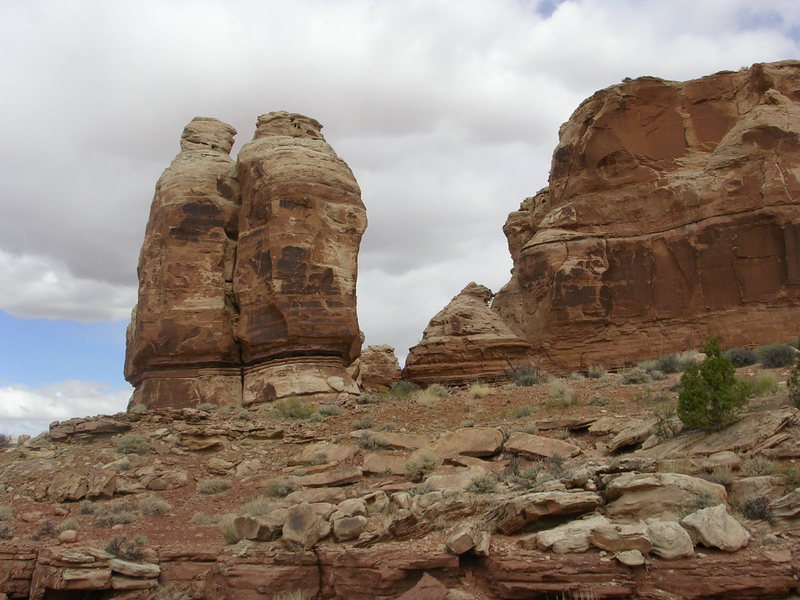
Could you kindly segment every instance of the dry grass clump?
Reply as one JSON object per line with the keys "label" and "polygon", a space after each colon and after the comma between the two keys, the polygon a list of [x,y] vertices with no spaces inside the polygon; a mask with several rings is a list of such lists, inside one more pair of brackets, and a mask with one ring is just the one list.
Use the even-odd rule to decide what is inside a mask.
{"label": "dry grass clump", "polygon": [[147,439],[140,435],[134,434],[129,434],[118,437],[115,443],[116,451],[123,454],[147,454],[150,450],[150,445]]}
{"label": "dry grass clump", "polygon": [[0,505],[0,521],[5,521],[13,519],[13,511],[11,507],[3,505]]}
{"label": "dry grass clump", "polygon": [[271,479],[266,482],[264,487],[266,495],[273,497],[284,497],[295,491],[297,489],[297,485],[293,481],[284,479]]}
{"label": "dry grass clump", "polygon": [[375,450],[387,446],[388,442],[383,438],[368,431],[363,431],[356,440],[357,445],[362,449]]}
{"label": "dry grass clump", "polygon": [[147,542],[147,538],[143,536],[136,536],[133,540],[129,540],[124,536],[112,536],[106,544],[104,548],[105,551],[120,559],[135,562],[139,562],[143,560],[145,555],[145,546]]}
{"label": "dry grass clump", "polygon": [[212,478],[198,482],[197,487],[197,491],[200,493],[210,495],[217,494],[227,490],[231,487],[231,483],[229,480],[222,478]]}
{"label": "dry grass clump", "polygon": [[488,385],[482,382],[475,382],[470,385],[468,392],[471,399],[479,399],[483,398],[492,393],[492,388]]}
{"label": "dry grass clump", "polygon": [[292,420],[301,420],[309,418],[317,412],[316,406],[311,403],[302,401],[292,395],[291,397],[273,402],[271,406],[274,414],[277,418]]}
{"label": "dry grass clump", "polygon": [[589,366],[587,370],[587,374],[588,378],[593,379],[600,379],[604,377],[607,373],[605,367],[601,365],[595,365],[593,366]]}
{"label": "dry grass clump", "polygon": [[13,539],[13,532],[10,526],[6,523],[0,523],[0,539],[4,540]]}
{"label": "dry grass clump", "polygon": [[219,521],[219,517],[213,517],[209,516],[202,512],[195,512],[190,521],[193,525],[200,526],[208,526],[217,524]]}
{"label": "dry grass clump", "polygon": [[473,493],[480,494],[494,493],[497,488],[497,479],[491,474],[486,474],[474,478],[467,487],[465,491]]}
{"label": "dry grass clump", "polygon": [[271,501],[267,498],[263,496],[259,496],[244,504],[243,508],[245,513],[250,516],[256,517],[257,516],[261,516],[268,513],[271,507]]}
{"label": "dry grass clump", "polygon": [[777,382],[774,373],[762,373],[754,376],[737,378],[746,386],[749,397],[760,397],[769,395],[777,392]]}
{"label": "dry grass clump", "polygon": [[149,495],[139,501],[139,509],[143,514],[151,516],[163,516],[169,513],[172,507],[168,502],[153,495]]}
{"label": "dry grass clump", "polygon": [[59,533],[70,530],[79,530],[79,524],[77,520],[73,518],[67,518],[59,524],[56,528],[56,532]]}
{"label": "dry grass clump", "polygon": [[409,459],[405,465],[405,471],[407,476],[414,481],[419,481],[423,479],[433,472],[437,466],[437,461],[434,455],[427,453],[421,453],[415,458]]}
{"label": "dry grass clump", "polygon": [[567,408],[576,405],[579,401],[578,395],[568,387],[566,383],[561,379],[552,379],[549,383],[549,398],[545,405],[551,408]]}
{"label": "dry grass clump", "polygon": [[338,406],[330,404],[319,405],[318,410],[319,414],[323,416],[336,416],[341,414],[341,410]]}
{"label": "dry grass clump", "polygon": [[756,456],[746,460],[742,463],[741,468],[742,473],[748,477],[774,475],[777,470],[776,464],[770,460],[760,456]]}

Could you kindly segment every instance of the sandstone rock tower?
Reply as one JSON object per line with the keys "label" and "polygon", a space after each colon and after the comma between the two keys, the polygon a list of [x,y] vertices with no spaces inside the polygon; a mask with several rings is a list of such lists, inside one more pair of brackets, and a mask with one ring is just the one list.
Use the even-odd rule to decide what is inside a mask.
{"label": "sandstone rock tower", "polygon": [[244,403],[248,403],[296,394],[329,392],[333,389],[358,392],[344,370],[359,355],[361,342],[356,312],[356,260],[361,237],[366,227],[366,212],[360,198],[360,189],[350,169],[333,151],[321,134],[321,125],[315,120],[295,114],[279,112],[259,116],[254,139],[242,148],[237,162],[242,189],[242,208],[239,221],[239,241],[234,283],[241,314],[237,330],[244,367]]}
{"label": "sandstone rock tower", "polygon": [[132,404],[175,406],[195,406],[200,403],[237,404],[241,399],[240,354],[233,330],[236,312],[232,286],[240,197],[235,163],[229,155],[236,130],[219,120],[197,117],[187,125],[181,137],[181,151],[164,172],[157,183],[138,266],[139,296],[127,333],[126,378],[135,388]]}
{"label": "sandstone rock tower", "polygon": [[800,296],[800,61],[785,61],[734,72],[724,72],[683,83],[643,77],[599,91],[581,104],[560,130],[560,142],[553,155],[549,185],[510,215],[504,228],[514,263],[511,281],[497,295],[492,307],[533,347],[543,368],[566,372],[595,364],[613,367],[694,347],[716,334],[726,346],[772,342],[797,337]]}
{"label": "sandstone rock tower", "polygon": [[327,394],[358,391],[344,368],[359,355],[361,342],[356,312],[357,252],[366,224],[366,214],[353,173],[324,140],[319,122],[301,115],[280,112],[259,116],[255,138],[240,151],[238,166],[229,156],[235,129],[215,119],[196,118],[185,128],[181,141],[182,150],[158,182],[139,262],[139,299],[128,330],[125,376],[136,388],[131,404],[180,407],[210,402],[218,405],[261,402],[290,395]]}

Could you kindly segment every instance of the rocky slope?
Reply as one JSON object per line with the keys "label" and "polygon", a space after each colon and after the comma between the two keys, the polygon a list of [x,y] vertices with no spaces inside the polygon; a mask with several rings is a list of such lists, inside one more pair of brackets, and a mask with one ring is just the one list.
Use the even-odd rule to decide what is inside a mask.
{"label": "rocky slope", "polygon": [[[519,210],[511,213],[504,227],[514,264],[511,280],[496,296],[491,306],[514,332],[532,346],[539,366],[554,372],[565,373],[600,364],[616,368],[648,356],[655,357],[696,346],[715,334],[727,346],[756,344],[796,336],[800,296],[800,164],[797,153],[800,133],[800,61],[786,61],[733,72],[725,72],[682,83],[645,76],[603,89],[582,103],[560,130],[560,142],[553,155],[549,186],[523,202]],[[416,351],[414,369],[427,368],[434,379],[440,353],[425,359],[424,342]]]}
{"label": "rocky slope", "polygon": [[[316,414],[301,411],[309,404],[284,402],[258,409],[152,409],[52,424],[49,434],[0,452],[0,533],[12,539],[0,543],[0,593],[12,598],[78,598],[94,590],[104,598],[281,598],[281,593],[307,591],[306,597],[352,599],[439,598],[485,600],[505,598],[788,598],[797,586],[799,492],[798,410],[786,405],[786,369],[769,370],[779,386],[758,399],[738,423],[718,433],[683,432],[668,410],[675,402],[677,374],[643,384],[625,384],[625,375],[518,386],[507,384],[401,397],[390,394],[316,405]],[[762,374],[755,366],[738,370],[742,378]],[[126,544],[109,545],[112,536],[125,536]]]}
{"label": "rocky slope", "polygon": [[182,150],[158,182],[140,258],[138,303],[128,332],[126,378],[136,387],[132,405],[186,407],[209,403],[224,405],[259,403],[291,395],[357,393],[357,389],[345,369],[360,353],[361,340],[356,313],[355,289],[359,243],[366,226],[366,214],[353,173],[324,140],[319,122],[301,115],[279,112],[259,116],[255,138],[243,147],[236,162],[228,156],[236,131],[216,119],[196,118],[185,129],[181,142]]}

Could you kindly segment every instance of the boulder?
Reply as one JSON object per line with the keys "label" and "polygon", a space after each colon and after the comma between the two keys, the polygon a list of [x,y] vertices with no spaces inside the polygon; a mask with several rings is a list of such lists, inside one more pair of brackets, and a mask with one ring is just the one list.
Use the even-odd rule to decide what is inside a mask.
{"label": "boulder", "polygon": [[338,542],[348,541],[357,539],[366,528],[368,520],[365,516],[360,515],[338,518],[331,517],[333,535],[334,539]]}
{"label": "boulder", "polygon": [[707,547],[720,549],[727,552],[734,552],[746,546],[750,539],[750,533],[734,518],[728,514],[725,506],[721,504],[716,506],[695,511],[681,520],[681,524],[689,533],[695,543],[699,543]]}
{"label": "boulder", "polygon": [[645,564],[645,560],[643,554],[637,549],[618,552],[614,555],[614,558],[624,565],[633,567],[634,566],[641,566]]}
{"label": "boulder", "polygon": [[786,60],[680,83],[644,76],[605,88],[584,101],[560,129],[558,146],[554,151],[548,187],[522,202],[503,227],[514,264],[510,282],[498,292],[491,306],[517,334],[532,345],[536,363],[549,372],[566,373],[599,364],[615,369],[647,357],[658,357],[697,346],[717,334],[724,346],[751,345],[785,338],[787,331],[795,331],[800,293],[800,178],[794,140],[800,136],[800,106],[795,99],[800,63]]}
{"label": "boulder", "polygon": [[569,458],[577,455],[581,453],[581,449],[575,445],[561,440],[520,432],[513,432],[504,445],[504,450],[512,454],[516,454],[528,458],[538,459],[559,456],[563,458]]}
{"label": "boulder", "polygon": [[706,457],[701,463],[701,467],[707,471],[712,471],[716,468],[721,467],[728,467],[732,470],[737,470],[741,467],[742,460],[740,456],[734,452],[728,450],[724,451],[716,452]]}
{"label": "boulder", "polygon": [[622,552],[630,550],[635,550],[646,555],[651,549],[652,544],[648,536],[647,525],[642,521],[629,524],[623,524],[611,523],[594,529],[589,536],[589,542],[595,547],[612,552]]}
{"label": "boulder", "polygon": [[289,508],[282,530],[282,538],[289,548],[295,550],[307,550],[311,548],[319,541],[327,536],[331,530],[331,526],[326,519],[321,516],[310,503],[303,503]]}
{"label": "boulder", "polygon": [[295,482],[299,485],[310,487],[318,487],[339,486],[353,483],[361,479],[363,475],[361,467],[351,466],[303,476],[295,478]]}
{"label": "boulder", "polygon": [[610,440],[606,444],[609,452],[615,452],[618,450],[631,447],[642,443],[652,434],[653,428],[659,420],[656,418],[644,419],[628,418],[626,426],[622,429]]}
{"label": "boulder", "polygon": [[433,443],[422,448],[443,459],[452,459],[460,455],[472,457],[483,457],[496,455],[503,447],[504,435],[500,429],[492,427],[468,427],[446,433]]}
{"label": "boulder", "polygon": [[363,474],[371,474],[382,475],[386,474],[401,475],[405,475],[405,467],[408,457],[374,453],[366,453],[364,457],[362,465]]}
{"label": "boulder", "polygon": [[420,342],[410,349],[403,372],[403,378],[420,384],[441,383],[451,385],[459,385],[478,380],[489,381],[505,379],[509,370],[522,363],[527,363],[530,345],[511,330],[508,326],[488,305],[494,294],[484,286],[471,282],[442,310],[431,319],[424,331]]}
{"label": "boulder", "polygon": [[609,522],[607,518],[601,515],[595,515],[586,518],[569,522],[554,528],[539,532],[528,537],[524,537],[518,542],[522,548],[536,548],[543,551],[551,551],[561,554],[583,552],[589,549],[590,545],[589,539],[595,528],[608,526]]}
{"label": "boulder", "polygon": [[357,363],[357,368],[353,374],[354,378],[361,389],[373,392],[385,392],[401,379],[401,370],[393,347],[388,345],[371,345],[363,349]]}
{"label": "boulder", "polygon": [[448,592],[447,588],[435,578],[426,572],[419,581],[413,588],[396,598],[395,600],[444,600]]}
{"label": "boulder", "polygon": [[302,465],[317,464],[331,462],[337,462],[342,463],[351,460],[357,453],[359,449],[355,444],[340,444],[323,441],[308,445],[300,452],[296,454],[289,459],[289,465]]}
{"label": "boulder", "polygon": [[624,516],[634,518],[643,518],[668,514],[677,515],[689,507],[695,506],[701,502],[726,503],[727,495],[725,487],[696,477],[675,473],[625,473],[611,479],[606,486],[607,513],[611,516]]}
{"label": "boulder", "polygon": [[529,493],[501,500],[498,506],[488,511],[484,516],[485,520],[493,525],[495,530],[505,535],[511,534],[521,529],[527,524],[549,517],[556,517],[582,514],[594,511],[603,503],[600,496],[594,492],[578,491],[549,491]]}
{"label": "boulder", "polygon": [[650,518],[647,522],[647,535],[652,545],[651,552],[663,559],[670,560],[691,557],[694,553],[694,544],[686,530],[674,521],[663,521]]}

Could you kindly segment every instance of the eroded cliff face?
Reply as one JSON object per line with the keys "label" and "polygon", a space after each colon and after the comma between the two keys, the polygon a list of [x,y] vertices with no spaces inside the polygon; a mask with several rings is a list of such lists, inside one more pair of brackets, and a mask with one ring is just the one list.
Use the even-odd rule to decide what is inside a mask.
{"label": "eroded cliff face", "polygon": [[358,247],[367,222],[355,177],[324,139],[319,122],[297,114],[278,112],[259,116],[254,140],[242,148],[237,162],[229,157],[235,129],[215,119],[195,118],[186,128],[181,139],[181,151],[157,183],[139,263],[139,298],[128,332],[125,375],[135,388],[133,405],[187,407],[209,402],[222,405],[260,402],[291,395],[353,393],[358,391],[345,369],[361,352],[355,295]]}
{"label": "eroded cliff face", "polygon": [[510,282],[497,294],[493,306],[510,326],[533,346],[543,367],[563,372],[599,363],[611,367],[696,346],[714,334],[726,345],[762,343],[796,337],[800,286],[800,61],[786,61],[735,72],[725,72],[683,83],[644,77],[599,91],[580,106],[560,129],[560,142],[553,155],[549,185],[510,214],[504,228],[515,265]]}

